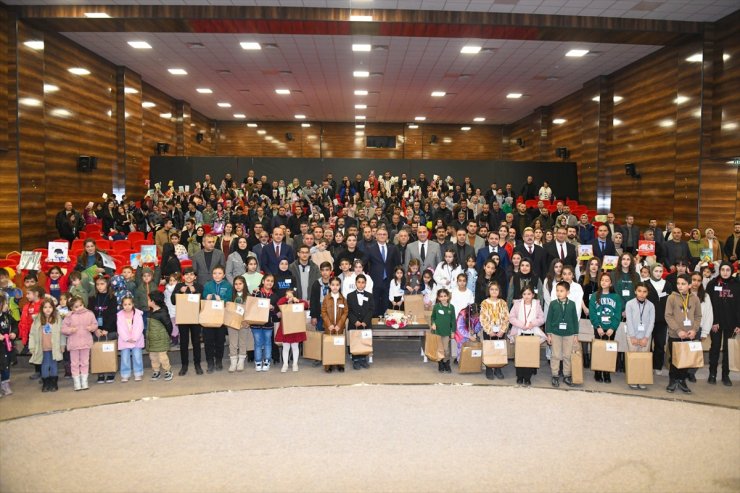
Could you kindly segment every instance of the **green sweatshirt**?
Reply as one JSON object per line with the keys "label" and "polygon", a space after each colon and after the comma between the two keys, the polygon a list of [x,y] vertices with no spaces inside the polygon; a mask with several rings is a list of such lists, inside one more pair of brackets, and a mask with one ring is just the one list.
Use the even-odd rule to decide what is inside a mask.
{"label": "green sweatshirt", "polygon": [[[571,300],[566,300],[564,303],[556,299],[550,303],[547,317],[545,325],[545,332],[552,335],[563,336],[575,335],[579,333],[579,322],[575,303]],[[561,329],[561,323],[565,323],[565,328]]]}
{"label": "green sweatshirt", "polygon": [[438,303],[433,306],[431,319],[431,323],[436,325],[435,334],[442,336],[451,336],[456,331],[456,319],[454,306],[450,304],[447,306]]}
{"label": "green sweatshirt", "polygon": [[591,295],[589,303],[589,317],[594,329],[600,327],[605,331],[611,329],[616,331],[621,321],[621,315],[623,310],[622,299],[621,295],[614,293],[605,294],[598,292]]}
{"label": "green sweatshirt", "polygon": [[615,292],[621,296],[622,302],[622,307],[626,306],[626,303],[635,297],[634,290],[634,286],[631,279],[629,274],[622,272],[615,274],[614,282],[614,286]]}

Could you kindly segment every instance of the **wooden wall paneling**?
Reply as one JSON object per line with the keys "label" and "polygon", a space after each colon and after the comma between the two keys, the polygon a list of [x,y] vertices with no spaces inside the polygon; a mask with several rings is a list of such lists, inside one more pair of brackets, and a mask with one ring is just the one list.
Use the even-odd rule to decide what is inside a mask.
{"label": "wooden wall paneling", "polygon": [[[423,125],[422,159],[452,159],[475,160],[493,160],[502,158],[501,126],[495,125]],[[436,143],[431,145],[431,135],[436,135]],[[467,131],[461,130],[461,126],[467,126],[471,129]]]}
{"label": "wooden wall paneling", "polygon": [[303,157],[303,143],[302,132],[303,128],[300,122],[271,122],[263,124],[267,133],[259,137],[263,140],[262,147],[263,150],[262,157]]}
{"label": "wooden wall paneling", "polygon": [[3,258],[9,251],[20,250],[20,236],[19,193],[8,193],[19,189],[18,176],[18,164],[16,122],[18,106],[17,89],[17,69],[16,58],[17,34],[15,28],[16,22],[14,17],[7,15],[7,11],[0,9],[4,16],[0,16],[0,28],[7,39],[6,49],[0,52],[0,60],[7,77],[7,83],[5,95],[0,100],[0,104],[7,109],[7,121],[6,134],[7,148],[0,151],[0,188],[6,193],[0,193],[0,254]]}
{"label": "wooden wall paneling", "polygon": [[[578,163],[582,163],[581,154],[581,130],[583,125],[582,118],[582,103],[583,91],[579,91],[558,102],[550,106],[550,125],[548,138],[549,140],[549,156],[542,156],[547,160],[554,160],[558,158],[555,155],[556,149],[560,147],[564,147],[568,149],[569,157],[563,161],[572,161]],[[564,123],[556,124],[553,122],[560,119],[565,120]],[[583,197],[583,192],[579,190],[579,197]]]}
{"label": "wooden wall paneling", "polygon": [[[356,129],[354,124],[348,123],[323,123],[322,157],[329,158],[366,158],[389,159],[402,159],[404,154],[403,150],[404,144],[401,138],[404,134],[404,125],[400,123],[366,123],[365,129]],[[366,148],[366,136],[396,136],[397,144],[395,149],[388,149]]]}
{"label": "wooden wall paneling", "polygon": [[[11,52],[9,42],[11,25],[8,11],[0,7],[0,151],[9,150],[9,104],[8,95],[9,73],[9,57]],[[12,53],[15,54],[14,48]]]}
{"label": "wooden wall paneling", "polygon": [[217,127],[215,150],[215,154],[221,156],[257,156],[261,155],[262,147],[262,141],[259,137],[258,131],[264,131],[266,136],[266,129],[258,127],[248,127],[246,123],[221,121],[216,123]]}
{"label": "wooden wall paneling", "polygon": [[[215,135],[215,128],[213,122],[200,113],[191,109],[190,114],[190,125],[193,131],[193,135],[190,144],[190,150],[188,155],[199,155],[197,156],[211,155],[214,153]],[[197,134],[202,134],[202,140],[198,142]]]}
{"label": "wooden wall paneling", "polygon": [[178,99],[175,104],[176,110],[175,114],[176,126],[176,155],[181,156],[191,155],[192,142],[195,140],[195,133],[191,123],[191,108],[189,103]]}
{"label": "wooden wall paneling", "polygon": [[600,105],[598,100],[600,93],[601,77],[585,84],[581,92],[580,102],[581,114],[581,130],[579,151],[578,157],[574,159],[577,163],[580,202],[584,203],[592,210],[596,210],[597,200],[598,160],[598,149],[600,129]]}
{"label": "wooden wall paneling", "polygon": [[740,158],[740,15],[735,15],[732,22],[729,21],[718,27],[717,33],[716,52],[714,61],[716,68],[715,83],[713,99],[713,118],[711,155],[715,158]]}
{"label": "wooden wall paneling", "polygon": [[608,149],[614,139],[613,131],[615,114],[614,103],[614,83],[609,77],[601,77],[599,81],[598,106],[598,128],[596,136],[596,210],[601,213],[605,213],[613,208],[612,197],[612,183],[607,161]]}
{"label": "wooden wall paneling", "polygon": [[[508,126],[509,128],[509,140],[508,159],[517,160],[537,160],[539,141],[539,136],[536,134],[535,127],[536,112]],[[517,143],[521,140],[521,144]]]}
{"label": "wooden wall paneling", "polygon": [[170,144],[169,155],[175,155],[177,151],[176,103],[174,99],[153,86],[144,82],[142,86],[142,104],[149,103],[143,110],[142,158],[137,181],[143,185],[149,176],[149,157],[156,154],[156,145],[160,142]]}
{"label": "wooden wall paneling", "polygon": [[140,75],[124,67],[118,67],[118,78],[117,82],[118,104],[117,118],[118,126],[118,155],[122,176],[116,177],[114,174],[114,189],[117,189],[116,182],[125,189],[127,196],[136,199],[143,196],[146,192],[146,188],[140,177],[140,169],[143,157],[143,112],[142,103],[143,83]]}
{"label": "wooden wall paneling", "polygon": [[551,120],[551,107],[539,107],[535,112],[536,116],[534,123],[534,130],[538,140],[535,152],[538,155],[537,160],[548,160],[552,159],[549,133],[552,125]]}
{"label": "wooden wall paneling", "polygon": [[301,138],[301,148],[302,156],[308,158],[321,158],[321,144],[323,129],[323,123],[310,123],[311,127],[301,127],[300,140]]}

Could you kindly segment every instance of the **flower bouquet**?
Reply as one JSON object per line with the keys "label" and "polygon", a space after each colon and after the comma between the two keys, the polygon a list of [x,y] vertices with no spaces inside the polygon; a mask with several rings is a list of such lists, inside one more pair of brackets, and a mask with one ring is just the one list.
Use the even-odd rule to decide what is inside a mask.
{"label": "flower bouquet", "polygon": [[385,315],[385,325],[392,328],[397,329],[401,329],[406,327],[408,323],[408,317],[402,312],[398,311],[388,310]]}

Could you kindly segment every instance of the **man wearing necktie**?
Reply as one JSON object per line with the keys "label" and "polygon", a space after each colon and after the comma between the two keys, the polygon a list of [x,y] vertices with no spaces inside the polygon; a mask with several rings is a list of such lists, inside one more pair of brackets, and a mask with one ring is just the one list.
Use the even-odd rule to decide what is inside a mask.
{"label": "man wearing necktie", "polygon": [[593,252],[594,256],[602,260],[604,256],[617,256],[614,243],[608,239],[609,229],[604,223],[597,228],[597,237],[592,242]]}
{"label": "man wearing necktie", "polygon": [[499,247],[500,237],[498,231],[490,231],[487,236],[487,244],[478,250],[476,256],[476,268],[481,269],[490,256],[495,253],[499,255],[499,260],[498,269],[506,269],[509,263],[508,253],[503,249]]}
{"label": "man wearing necktie", "polygon": [[367,252],[368,256],[368,268],[369,274],[373,282],[373,295],[375,302],[375,316],[381,315],[385,312],[388,300],[388,294],[394,267],[401,265],[400,252],[396,246],[388,243],[388,232],[384,227],[380,227],[377,231],[375,236],[376,242],[369,247]]}
{"label": "man wearing necktie", "polygon": [[577,258],[575,246],[567,242],[567,229],[563,226],[558,226],[555,231],[555,240],[544,245],[547,256],[547,265],[550,266],[554,260],[558,259],[562,261],[564,265],[568,265],[575,267],[577,263]]}

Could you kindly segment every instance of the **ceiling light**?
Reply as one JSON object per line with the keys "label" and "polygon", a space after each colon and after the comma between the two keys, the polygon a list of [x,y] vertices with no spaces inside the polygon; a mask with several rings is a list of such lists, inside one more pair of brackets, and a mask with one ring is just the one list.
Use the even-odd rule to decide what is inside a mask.
{"label": "ceiling light", "polygon": [[446,92],[444,91],[433,91],[431,94],[432,97],[444,97],[446,94]]}
{"label": "ceiling light", "polygon": [[168,112],[169,113],[161,113],[159,116],[162,118],[168,119],[172,118],[172,113]]}
{"label": "ceiling light", "polygon": [[682,104],[688,101],[689,99],[688,97],[679,95],[674,99],[674,103],[678,104]]}
{"label": "ceiling light", "polygon": [[354,107],[356,109],[366,109],[367,107],[367,105],[365,104],[355,104]]}
{"label": "ceiling light", "polygon": [[146,102],[142,102],[142,107],[147,108],[151,108],[156,106],[157,105],[153,102],[145,101]]}
{"label": "ceiling light", "polygon": [[623,123],[622,120],[615,118],[613,120],[613,126],[618,126],[622,124]]}
{"label": "ceiling light", "polygon": [[259,125],[255,123],[247,123],[247,127],[254,128],[255,128]]}
{"label": "ceiling light", "polygon": [[510,93],[505,96],[509,99],[518,99],[522,97],[522,94],[520,93]]}
{"label": "ceiling light", "polygon": [[475,122],[482,122],[486,120],[486,118],[484,117],[476,117],[472,120]]}
{"label": "ceiling light", "polygon": [[201,94],[211,94],[213,93],[212,89],[208,88],[197,88],[196,91]]}
{"label": "ceiling light", "polygon": [[262,129],[261,129],[256,132],[261,135],[262,135],[266,134],[266,130]]}
{"label": "ceiling light", "polygon": [[426,117],[424,116],[416,116],[415,119],[415,121],[425,121],[426,119]]}
{"label": "ceiling light", "polygon": [[240,46],[245,50],[261,50],[262,48],[260,44],[256,42],[240,42]]}
{"label": "ceiling light", "polygon": [[562,118],[555,118],[557,119],[553,119],[552,122],[553,124],[558,125],[564,124],[567,120]]}
{"label": "ceiling light", "polygon": [[355,127],[357,129],[364,129],[365,127],[365,125],[363,124],[356,124]]}
{"label": "ceiling light", "polygon": [[167,70],[169,71],[168,72],[173,75],[187,75],[187,71],[185,69],[179,68],[171,68]]}
{"label": "ceiling light", "polygon": [[27,106],[37,107],[42,105],[42,103],[39,99],[27,97],[28,98],[20,98],[19,101],[20,104]]}
{"label": "ceiling light", "polygon": [[278,94],[283,95],[289,95],[291,91],[288,89],[277,89],[274,91]]}
{"label": "ceiling light", "polygon": [[72,116],[72,114],[69,110],[62,108],[56,108],[49,111],[52,116],[64,118]]}
{"label": "ceiling light", "polygon": [[44,84],[43,89],[45,93],[50,93],[55,92],[59,90],[59,87],[55,85],[49,84]]}
{"label": "ceiling light", "polygon": [[443,143],[451,143],[452,141],[452,139],[448,137],[444,137],[446,138],[443,138]]}
{"label": "ceiling light", "polygon": [[589,50],[579,49],[575,49],[568,51],[565,56],[568,57],[582,57],[589,53]]}
{"label": "ceiling light", "polygon": [[148,42],[144,41],[129,41],[128,43],[132,48],[139,49],[151,49],[152,47]]}
{"label": "ceiling light", "polygon": [[231,108],[231,103],[225,102],[218,102],[217,105],[218,107],[225,108]]}
{"label": "ceiling light", "polygon": [[354,95],[359,96],[364,96],[368,95],[368,91],[366,90],[355,90],[354,93]]}
{"label": "ceiling light", "polygon": [[297,119],[305,119],[306,117],[305,115],[301,114],[298,114],[294,115],[294,118]]}
{"label": "ceiling light", "polygon": [[309,123],[302,123],[301,126],[303,128],[307,128],[311,127],[311,124]]}
{"label": "ceiling light", "polygon": [[125,87],[124,89],[124,93],[127,94],[137,94],[139,91],[136,89],[132,87]]}
{"label": "ceiling light", "polygon": [[369,22],[373,20],[373,19],[372,15],[350,15],[350,21],[360,21]]}
{"label": "ceiling light", "polygon": [[735,130],[738,128],[738,124],[735,122],[729,122],[721,125],[722,130]]}
{"label": "ceiling light", "polygon": [[75,75],[88,75],[92,72],[84,68],[78,67],[74,67],[68,69],[69,72]]}
{"label": "ceiling light", "polygon": [[480,52],[481,48],[481,46],[471,45],[465,45],[460,51],[460,53],[467,54],[476,54]]}
{"label": "ceiling light", "polygon": [[355,118],[357,120],[365,120],[366,118],[366,116],[364,115],[356,115]]}
{"label": "ceiling light", "polygon": [[674,125],[674,121],[670,119],[664,119],[659,122],[659,126],[667,128],[668,127],[670,127]]}
{"label": "ceiling light", "polygon": [[418,127],[418,125],[414,124],[409,124],[408,127],[410,129],[417,129]]}
{"label": "ceiling light", "polygon": [[731,55],[727,53],[724,53],[722,57],[723,61],[726,61],[730,59],[731,57]]}
{"label": "ceiling light", "polygon": [[354,71],[353,74],[354,77],[362,78],[365,77],[369,77],[369,71]]}
{"label": "ceiling light", "polygon": [[233,114],[234,118],[241,119],[246,118],[246,115],[242,113],[235,113],[237,114]]}
{"label": "ceiling light", "polygon": [[84,16],[88,18],[110,18],[110,15],[104,12],[86,12],[85,14],[84,12]]}
{"label": "ceiling light", "polygon": [[32,40],[24,42],[24,45],[34,50],[43,50],[44,48],[44,41],[36,40]]}
{"label": "ceiling light", "polygon": [[471,127],[467,126],[464,126],[462,127],[461,128],[462,131],[467,131],[471,130]]}
{"label": "ceiling light", "polygon": [[372,48],[373,47],[369,44],[353,44],[352,47],[352,51],[359,52],[370,52]]}
{"label": "ceiling light", "polygon": [[703,57],[701,53],[696,53],[686,58],[686,61],[694,63],[697,62],[701,62],[703,61]]}

